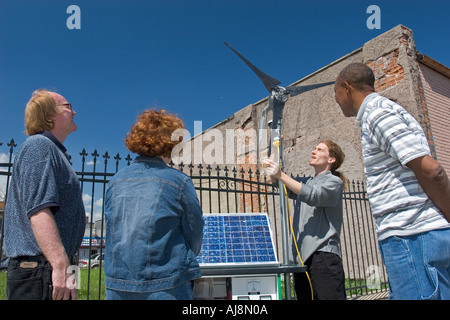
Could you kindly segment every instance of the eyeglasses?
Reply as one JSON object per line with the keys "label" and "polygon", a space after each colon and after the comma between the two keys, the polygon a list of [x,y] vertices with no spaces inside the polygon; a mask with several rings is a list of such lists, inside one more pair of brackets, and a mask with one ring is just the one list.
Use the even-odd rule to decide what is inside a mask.
{"label": "eyeglasses", "polygon": [[72,105],[71,103],[63,103],[62,106],[64,106],[68,108],[68,109],[72,111],[73,110]]}

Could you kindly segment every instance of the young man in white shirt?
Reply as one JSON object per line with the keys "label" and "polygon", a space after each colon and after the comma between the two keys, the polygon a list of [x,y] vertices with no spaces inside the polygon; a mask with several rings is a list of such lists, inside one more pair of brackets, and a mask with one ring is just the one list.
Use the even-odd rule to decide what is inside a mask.
{"label": "young man in white shirt", "polygon": [[449,280],[450,264],[450,184],[447,174],[437,161],[432,158],[425,134],[415,119],[402,107],[375,92],[374,87],[375,78],[371,69],[362,63],[353,63],[342,69],[335,82],[335,98],[346,118],[356,116],[356,121],[361,130],[362,149],[369,199],[373,216],[376,220],[379,245],[389,278],[390,292],[390,299],[450,299],[450,284]]}

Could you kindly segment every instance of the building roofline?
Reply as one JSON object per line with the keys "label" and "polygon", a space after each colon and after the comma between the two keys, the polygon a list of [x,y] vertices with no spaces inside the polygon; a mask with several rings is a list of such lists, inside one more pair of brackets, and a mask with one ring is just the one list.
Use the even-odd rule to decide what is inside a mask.
{"label": "building roofline", "polygon": [[[345,55],[325,66],[306,76],[296,81],[289,86],[294,86],[298,85],[303,82],[329,68],[348,58],[348,57],[353,55],[362,51],[363,47],[361,47]],[[266,97],[252,104],[254,105],[259,104],[263,102],[269,98],[267,97]],[[336,79],[332,79],[329,81],[333,81]]]}
{"label": "building roofline", "polygon": [[[289,86],[294,86],[298,85],[303,82],[328,68],[344,60],[350,56],[351,56],[362,51],[363,47],[361,47],[347,54],[336,60],[325,66],[306,76],[296,81]],[[229,117],[223,120],[209,128],[204,130],[191,138],[192,139],[202,134],[208,130],[217,127],[223,123],[225,123],[234,117],[234,114]],[[267,100],[269,96],[266,96],[258,101],[250,104],[249,106],[252,105],[257,105]],[[329,81],[334,81],[334,79],[333,79]]]}
{"label": "building roofline", "polygon": [[[306,76],[301,79],[296,81],[292,84],[289,86],[294,86],[299,84],[304,81],[312,77],[328,68],[333,66],[348,58],[348,57],[360,52],[361,50],[362,52],[363,47],[361,47],[347,54],[336,60],[325,66]],[[336,79],[333,79],[329,81],[333,81]]]}
{"label": "building roofline", "polygon": [[418,57],[418,61],[424,65],[432,69],[449,78],[450,78],[450,69],[444,65],[426,55],[420,54],[420,53],[416,56]]}

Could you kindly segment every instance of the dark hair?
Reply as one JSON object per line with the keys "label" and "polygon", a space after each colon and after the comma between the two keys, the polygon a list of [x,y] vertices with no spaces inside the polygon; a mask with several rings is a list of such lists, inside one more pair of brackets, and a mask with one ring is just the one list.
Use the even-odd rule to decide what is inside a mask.
{"label": "dark hair", "polygon": [[375,77],[373,72],[371,68],[366,65],[362,63],[351,63],[344,68],[339,74],[337,78],[337,83],[342,86],[344,82],[350,83],[354,88],[358,90],[362,90],[367,89],[367,86],[374,90]]}

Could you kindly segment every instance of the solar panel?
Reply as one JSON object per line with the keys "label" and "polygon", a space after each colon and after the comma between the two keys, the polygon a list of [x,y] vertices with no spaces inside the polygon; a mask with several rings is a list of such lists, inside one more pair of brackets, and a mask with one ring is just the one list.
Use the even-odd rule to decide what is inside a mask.
{"label": "solar panel", "polygon": [[278,263],[268,218],[266,213],[250,213],[248,214],[236,213],[230,214],[205,214],[203,217],[205,222],[202,247],[200,253],[197,258],[200,265],[205,266],[259,264],[274,264]]}

